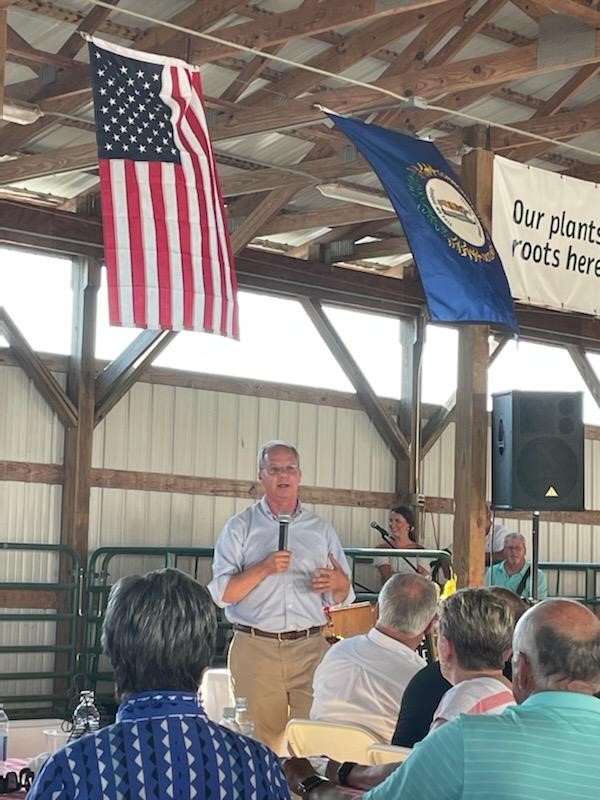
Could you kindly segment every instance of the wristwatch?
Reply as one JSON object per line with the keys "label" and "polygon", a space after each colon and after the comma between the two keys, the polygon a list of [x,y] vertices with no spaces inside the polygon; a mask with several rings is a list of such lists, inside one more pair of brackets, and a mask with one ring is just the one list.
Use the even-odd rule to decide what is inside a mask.
{"label": "wristwatch", "polygon": [[331,782],[328,778],[315,774],[311,774],[300,782],[297,790],[300,795],[306,796],[316,788],[324,784],[330,784]]}
{"label": "wristwatch", "polygon": [[337,773],[337,777],[338,783],[342,786],[348,786],[348,777],[352,769],[357,766],[357,762],[345,761],[338,768]]}

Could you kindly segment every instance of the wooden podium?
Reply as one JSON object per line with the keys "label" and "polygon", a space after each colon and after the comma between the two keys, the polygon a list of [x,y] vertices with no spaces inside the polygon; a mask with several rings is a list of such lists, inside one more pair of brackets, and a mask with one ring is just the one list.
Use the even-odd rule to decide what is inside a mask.
{"label": "wooden podium", "polygon": [[323,634],[327,639],[346,638],[365,633],[373,627],[376,621],[376,603],[362,602],[343,607],[330,609],[327,613],[328,621],[323,630]]}

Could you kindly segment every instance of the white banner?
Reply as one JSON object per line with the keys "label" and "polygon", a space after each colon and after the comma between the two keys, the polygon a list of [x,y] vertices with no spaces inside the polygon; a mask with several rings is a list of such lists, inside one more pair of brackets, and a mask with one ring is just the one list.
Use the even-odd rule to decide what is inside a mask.
{"label": "white banner", "polygon": [[547,171],[495,156],[493,174],[492,240],[501,258],[515,300],[534,305],[598,315],[600,306],[600,188],[597,184]]}

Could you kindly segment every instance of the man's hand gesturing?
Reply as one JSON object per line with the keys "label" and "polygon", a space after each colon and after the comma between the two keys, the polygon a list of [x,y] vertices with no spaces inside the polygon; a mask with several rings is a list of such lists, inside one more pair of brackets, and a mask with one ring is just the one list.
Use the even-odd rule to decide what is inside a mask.
{"label": "man's hand gesturing", "polygon": [[274,574],[286,572],[288,571],[290,566],[292,553],[288,550],[279,550],[270,554],[263,562],[263,564],[268,574]]}

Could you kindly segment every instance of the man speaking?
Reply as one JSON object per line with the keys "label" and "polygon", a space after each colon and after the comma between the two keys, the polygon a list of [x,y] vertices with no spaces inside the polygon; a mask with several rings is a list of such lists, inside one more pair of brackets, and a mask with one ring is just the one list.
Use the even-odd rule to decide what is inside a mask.
{"label": "man speaking", "polygon": [[257,737],[279,753],[288,718],[308,716],[312,701],[312,680],[314,671],[328,647],[320,632],[325,622],[323,605],[350,604],[354,598],[349,576],[350,570],[337,535],[331,525],[314,513],[302,507],[298,497],[301,475],[298,450],[291,445],[278,441],[270,441],[260,448],[257,461],[259,479],[265,493],[262,499],[230,519],[226,524],[215,545],[212,580],[208,587],[215,602],[223,608],[235,631],[229,654],[229,662],[236,696],[246,697]]}

